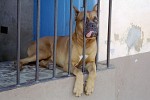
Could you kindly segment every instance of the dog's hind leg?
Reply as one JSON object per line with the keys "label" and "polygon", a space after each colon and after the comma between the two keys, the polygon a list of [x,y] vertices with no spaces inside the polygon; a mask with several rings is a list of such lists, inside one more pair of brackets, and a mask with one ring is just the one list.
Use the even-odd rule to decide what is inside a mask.
{"label": "dog's hind leg", "polygon": [[47,59],[41,60],[39,64],[40,64],[40,66],[44,68],[48,68],[48,65],[51,61],[52,63],[51,57],[50,57]]}
{"label": "dog's hind leg", "polygon": [[[23,67],[23,65],[25,65],[31,62],[35,62],[36,60],[36,55],[31,55],[33,56],[30,56],[20,60],[20,69],[24,68]],[[46,59],[50,56],[45,54],[47,53],[44,53],[40,52],[39,55],[39,61],[45,59]]]}
{"label": "dog's hind leg", "polygon": [[25,58],[20,60],[20,69],[23,69],[23,65],[25,65],[31,62],[37,61],[36,60],[36,55],[31,55],[33,56],[29,56]]}

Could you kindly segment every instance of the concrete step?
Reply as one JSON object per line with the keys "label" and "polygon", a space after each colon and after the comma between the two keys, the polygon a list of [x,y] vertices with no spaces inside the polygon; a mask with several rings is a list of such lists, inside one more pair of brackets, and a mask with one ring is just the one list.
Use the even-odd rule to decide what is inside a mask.
{"label": "concrete step", "polygon": [[[95,86],[95,90],[93,94],[89,96],[87,96],[84,94],[80,97],[79,98],[74,96],[72,92],[74,83],[75,77],[71,77],[55,80],[41,83],[30,86],[24,87],[19,88],[7,91],[1,92],[0,93],[0,100],[77,100],[75,99],[84,100],[115,100],[115,69],[108,69],[106,70],[102,70],[97,72],[97,76]],[[86,75],[85,76],[86,78]]]}

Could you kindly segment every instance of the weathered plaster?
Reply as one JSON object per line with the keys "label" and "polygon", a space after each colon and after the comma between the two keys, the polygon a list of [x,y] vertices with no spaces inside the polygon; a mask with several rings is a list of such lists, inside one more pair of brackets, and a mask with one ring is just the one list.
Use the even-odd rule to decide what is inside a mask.
{"label": "weathered plaster", "polygon": [[[150,0],[145,0],[143,3],[143,0],[113,0],[112,11],[112,18],[111,41],[111,52],[110,57],[113,58],[121,57],[125,56],[132,55],[140,53],[149,52],[150,50],[150,27],[149,29],[150,23]],[[107,51],[107,47],[106,40],[107,42],[108,24],[108,1],[110,0],[101,0],[101,4],[100,23],[100,35],[99,39],[100,41],[99,48],[100,46],[99,53],[99,59],[102,60],[106,60]]]}
{"label": "weathered plaster", "polygon": [[147,38],[147,42],[150,42],[150,38]]}
{"label": "weathered plaster", "polygon": [[130,51],[130,49],[134,47],[137,52],[139,52],[142,47],[143,42],[144,38],[144,34],[141,30],[141,27],[134,25],[132,25],[128,32],[128,35],[126,41],[125,41],[127,45],[128,49],[128,55]]}
{"label": "weathered plaster", "polygon": [[116,42],[117,41],[119,40],[119,34],[114,34],[114,38]]}

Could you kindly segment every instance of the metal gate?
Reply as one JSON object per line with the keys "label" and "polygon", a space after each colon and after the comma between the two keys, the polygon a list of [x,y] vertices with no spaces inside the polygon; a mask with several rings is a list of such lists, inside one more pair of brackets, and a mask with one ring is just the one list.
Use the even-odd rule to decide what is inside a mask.
{"label": "metal gate", "polygon": [[[20,32],[21,16],[20,17],[21,9],[21,0],[17,0],[17,67],[16,82],[17,84],[13,86],[2,88],[0,90],[1,91],[7,90],[15,88],[22,86],[34,84],[38,83],[44,80],[39,80],[39,47],[40,29],[40,6],[41,4],[40,0],[37,0],[37,7],[36,24],[36,68],[35,77],[35,81],[30,83],[20,83],[20,69],[19,65],[20,61]],[[53,77],[51,77],[47,79],[46,80],[52,80],[57,79],[56,76],[56,48],[58,32],[57,30],[58,12],[58,0],[55,0],[54,3],[54,24],[54,37],[53,54]],[[72,14],[73,10],[73,0],[70,0],[70,10],[69,27],[69,52],[68,69],[68,75],[62,77],[69,77],[71,74],[71,52],[72,38],[73,22],[72,24],[73,16]],[[112,0],[109,0],[109,9],[108,26],[108,30],[107,47],[107,68],[109,68],[110,64],[110,44],[111,26],[111,14],[112,4]],[[87,4],[87,0],[83,0],[84,14],[84,31],[83,44],[84,42],[83,49],[83,63],[82,70],[84,73],[85,69],[85,49],[86,45],[85,38],[85,26],[86,20]],[[97,0],[98,14],[97,12],[99,19],[100,7],[100,0]],[[99,47],[97,48],[96,65],[97,66],[99,50]],[[97,46],[99,46],[99,39],[97,37]],[[98,36],[100,35],[99,33]],[[98,22],[100,22],[99,20]],[[99,27],[98,28],[99,30]]]}

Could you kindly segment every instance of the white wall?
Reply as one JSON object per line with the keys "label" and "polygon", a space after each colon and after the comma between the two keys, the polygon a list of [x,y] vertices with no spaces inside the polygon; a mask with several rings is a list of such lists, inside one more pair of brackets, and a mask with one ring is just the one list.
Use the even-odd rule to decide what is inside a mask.
{"label": "white wall", "polygon": [[[150,51],[150,27],[149,29],[150,23],[150,0],[112,0],[113,4],[112,5],[112,24],[111,43],[111,58],[115,58],[125,56],[130,55],[147,52]],[[108,10],[108,0],[101,0],[100,20],[100,38],[99,36],[100,41],[99,45],[100,47],[99,60],[105,60],[106,58],[106,54],[107,44],[106,46],[107,40],[107,36]]]}

